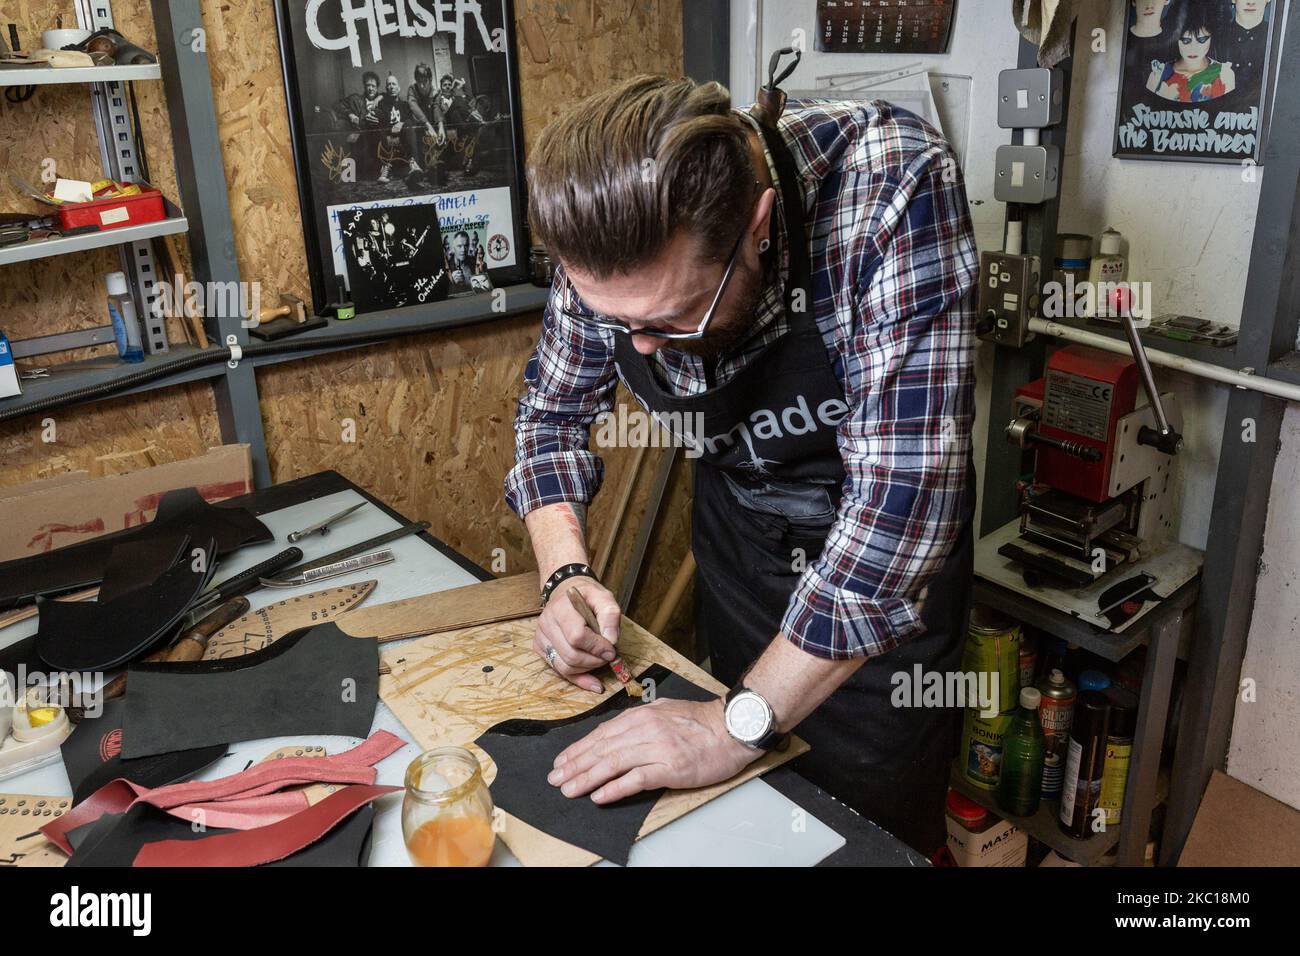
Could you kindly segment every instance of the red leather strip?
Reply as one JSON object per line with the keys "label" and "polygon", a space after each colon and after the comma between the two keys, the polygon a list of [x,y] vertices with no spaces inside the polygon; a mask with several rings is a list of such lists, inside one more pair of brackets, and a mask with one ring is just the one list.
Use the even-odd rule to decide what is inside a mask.
{"label": "red leather strip", "polygon": [[[190,804],[168,810],[169,814],[188,822],[201,821],[205,827],[221,829],[250,829],[268,825],[302,811],[310,805],[306,795],[301,789],[244,799]],[[370,779],[361,783],[373,783]]]}
{"label": "red leather strip", "polygon": [[387,731],[378,731],[357,747],[334,756],[290,758],[268,762],[214,781],[194,781],[152,789],[142,787],[124,779],[115,780],[101,788],[77,806],[41,829],[47,838],[66,853],[71,854],[72,849],[66,835],[72,830],[96,820],[106,813],[123,813],[139,799],[168,811],[213,801],[240,800],[267,795],[288,786],[311,783],[372,784],[376,773],[370,766],[402,748],[406,743]]}
{"label": "red leather strip", "polygon": [[139,851],[133,863],[137,867],[243,867],[260,865],[282,859],[320,839],[354,811],[382,795],[403,789],[397,786],[346,786],[310,808],[274,824],[249,830],[214,835],[197,840],[168,840],[145,844]]}

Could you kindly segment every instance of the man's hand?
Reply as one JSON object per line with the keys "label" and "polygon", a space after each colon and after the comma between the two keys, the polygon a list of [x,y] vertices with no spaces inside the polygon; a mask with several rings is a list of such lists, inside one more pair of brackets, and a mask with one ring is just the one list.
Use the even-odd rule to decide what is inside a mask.
{"label": "man's hand", "polygon": [[591,793],[592,800],[599,804],[612,803],[642,791],[660,788],[684,789],[706,786],[731,778],[763,753],[747,747],[728,735],[723,719],[723,700],[701,703],[661,698],[649,704],[634,707],[608,721],[559,754],[547,779],[569,798]]}
{"label": "man's hand", "polygon": [[[597,694],[604,693],[600,679],[588,673],[606,665],[617,657],[615,646],[620,630],[621,611],[612,593],[593,578],[577,576],[562,581],[554,590],[540,616],[533,642],[533,649],[563,677],[579,687]],[[601,627],[600,635],[592,631],[572,604],[566,592],[576,588],[594,612]],[[547,654],[547,646],[554,649],[554,655]]]}

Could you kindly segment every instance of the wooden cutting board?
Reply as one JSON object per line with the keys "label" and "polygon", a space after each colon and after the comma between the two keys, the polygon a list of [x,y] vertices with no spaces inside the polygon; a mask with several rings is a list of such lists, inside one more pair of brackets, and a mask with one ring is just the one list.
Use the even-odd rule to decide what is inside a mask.
{"label": "wooden cutting board", "polygon": [[[559,719],[585,712],[601,699],[562,680],[531,648],[536,618],[532,617],[425,636],[402,646],[385,650],[381,656],[391,673],[380,678],[380,695],[423,749],[452,745],[467,747],[477,754],[489,785],[497,771],[490,757],[471,743],[490,726],[508,718]],[[807,751],[807,744],[795,737],[786,753],[769,753],[730,781],[697,790],[664,792],[639,832],[641,838],[727,791]],[[638,675],[655,662],[703,687],[721,694],[727,689],[697,666],[625,617],[618,647],[629,667]],[[565,843],[505,813],[501,838],[526,866],[591,865],[599,860],[594,854]],[[608,693],[623,692],[617,680],[607,669],[600,675]]]}
{"label": "wooden cutting board", "polygon": [[528,573],[363,608],[357,607],[374,591],[377,581],[368,581],[292,597],[244,615],[211,637],[205,659],[239,656],[262,648],[297,629],[333,620],[345,633],[360,637],[375,637],[382,643],[449,630],[537,615],[539,608],[539,594],[536,573]]}

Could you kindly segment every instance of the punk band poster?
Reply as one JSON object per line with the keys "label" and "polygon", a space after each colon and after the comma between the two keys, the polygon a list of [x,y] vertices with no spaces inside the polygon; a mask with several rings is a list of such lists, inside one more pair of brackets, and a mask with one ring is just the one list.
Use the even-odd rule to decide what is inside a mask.
{"label": "punk band poster", "polygon": [[1114,144],[1116,157],[1229,163],[1260,162],[1267,122],[1286,0],[1128,0]]}
{"label": "punk band poster", "polygon": [[422,305],[456,295],[473,295],[525,279],[527,256],[522,248],[522,148],[512,0],[452,3],[445,0],[277,0],[277,23],[315,312],[350,297],[359,313]]}

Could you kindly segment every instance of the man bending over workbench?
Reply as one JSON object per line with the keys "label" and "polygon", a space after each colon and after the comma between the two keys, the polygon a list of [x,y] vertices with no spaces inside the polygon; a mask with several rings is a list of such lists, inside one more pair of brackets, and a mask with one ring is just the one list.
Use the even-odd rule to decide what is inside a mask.
{"label": "man bending over workbench", "polygon": [[[578,103],[543,130],[528,164],[532,229],[559,262],[537,349],[528,365],[517,420],[517,462],[506,479],[507,500],[527,525],[546,589],[534,647],[562,677],[597,694],[602,689],[592,672],[615,659],[620,607],[587,566],[586,508],[601,483],[602,465],[588,447],[588,426],[610,408],[619,379],[648,411],[669,421],[702,423],[703,432],[677,436],[696,453],[692,548],[698,565],[696,632],[729,696],[708,704],[667,700],[629,709],[560,755],[548,779],[568,796],[606,803],[652,787],[695,788],[728,779],[796,729],[813,749],[794,766],[807,778],[926,854],[942,846],[944,795],[959,709],[891,706],[892,674],[956,670],[961,656],[971,572],[974,290],[978,261],[962,178],[948,143],[917,117],[886,103],[793,103],[748,113],[731,109],[728,91],[717,84],[642,75]],[[579,588],[601,623],[595,634],[562,592]]]}

